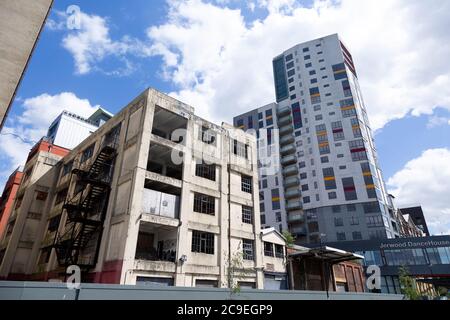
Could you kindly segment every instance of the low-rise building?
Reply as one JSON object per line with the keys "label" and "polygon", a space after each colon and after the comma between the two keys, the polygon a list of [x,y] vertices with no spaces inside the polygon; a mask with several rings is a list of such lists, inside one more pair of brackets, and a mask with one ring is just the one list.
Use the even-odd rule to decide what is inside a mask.
{"label": "low-rise building", "polygon": [[[30,200],[30,206],[42,208],[42,214],[32,232],[34,238],[27,259],[19,262],[24,267],[20,270],[23,278],[36,280],[63,279],[68,266],[75,265],[81,267],[83,281],[103,283],[226,287],[230,285],[229,273],[232,254],[239,252],[246,275],[235,280],[242,286],[263,288],[264,280],[259,218],[256,138],[225,123],[218,126],[196,116],[192,107],[152,89],[148,89],[71,151],[38,180],[24,188],[48,192],[45,200]],[[8,279],[12,273],[17,273],[17,245],[10,241],[0,268],[0,276]],[[16,214],[26,217],[30,211],[25,208]],[[13,237],[21,238],[21,232],[14,230]]]}
{"label": "low-rise building", "polygon": [[13,204],[22,178],[23,172],[23,168],[19,167],[11,174],[7,181],[5,185],[4,190],[0,199],[0,239],[2,239],[3,234],[11,213]]}
{"label": "low-rise building", "polygon": [[261,230],[261,234],[264,266],[264,289],[269,290],[288,290],[287,262],[286,239],[279,231],[274,228],[268,228]]}

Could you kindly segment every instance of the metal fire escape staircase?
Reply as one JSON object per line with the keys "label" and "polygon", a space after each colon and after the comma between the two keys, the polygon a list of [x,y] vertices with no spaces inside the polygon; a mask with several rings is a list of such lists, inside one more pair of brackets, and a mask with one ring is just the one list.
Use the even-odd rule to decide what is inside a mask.
{"label": "metal fire escape staircase", "polygon": [[[94,161],[88,170],[74,169],[71,174],[77,176],[77,186],[74,196],[69,200],[64,203],[63,208],[67,214],[67,218],[64,230],[61,235],[57,235],[54,245],[58,262],[61,267],[67,267],[70,265],[77,265],[84,271],[94,268],[98,260],[98,256],[109,197],[111,183],[116,155],[118,133],[111,139],[106,139],[99,151]],[[90,253],[87,258],[83,255],[83,251],[88,248]]]}

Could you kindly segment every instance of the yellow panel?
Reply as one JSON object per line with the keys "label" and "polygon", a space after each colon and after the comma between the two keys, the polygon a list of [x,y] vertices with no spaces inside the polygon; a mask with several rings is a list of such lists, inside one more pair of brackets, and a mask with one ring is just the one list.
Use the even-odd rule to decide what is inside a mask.
{"label": "yellow panel", "polygon": [[340,70],[334,71],[334,74],[338,74],[346,72],[346,71],[347,70],[344,69]]}
{"label": "yellow panel", "polygon": [[375,185],[371,184],[372,185],[366,185],[366,188],[369,189],[375,189]]}
{"label": "yellow panel", "polygon": [[352,129],[360,129],[360,126],[359,125],[356,125],[352,126]]}
{"label": "yellow panel", "polygon": [[345,111],[346,110],[354,109],[356,107],[353,105],[351,106],[345,107],[341,107],[341,110]]}
{"label": "yellow panel", "polygon": [[320,95],[320,93],[316,94],[311,95],[311,97],[319,97]]}
{"label": "yellow panel", "polygon": [[321,147],[329,145],[329,142],[323,142],[325,143],[321,143],[320,142],[319,147]]}
{"label": "yellow panel", "polygon": [[316,135],[319,136],[327,135],[327,131],[319,131],[321,132],[317,132]]}
{"label": "yellow panel", "polygon": [[369,170],[369,172],[363,172],[363,176],[372,176],[372,174]]}
{"label": "yellow panel", "polygon": [[268,117],[267,115],[266,120],[272,119],[274,117],[271,115],[269,116]]}
{"label": "yellow panel", "polygon": [[280,201],[280,197],[274,197],[273,196],[272,201]]}
{"label": "yellow panel", "polygon": [[333,177],[325,177],[324,180],[326,181],[330,181],[335,180],[335,179],[334,175]]}

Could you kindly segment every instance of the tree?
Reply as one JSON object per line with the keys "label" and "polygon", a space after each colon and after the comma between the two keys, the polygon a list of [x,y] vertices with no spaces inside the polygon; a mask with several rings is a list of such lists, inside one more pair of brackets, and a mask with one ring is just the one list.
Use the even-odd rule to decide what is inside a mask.
{"label": "tree", "polygon": [[226,264],[227,271],[226,275],[227,279],[225,284],[230,290],[230,299],[233,299],[233,296],[238,294],[242,291],[239,282],[239,280],[243,279],[248,271],[251,271],[245,269],[243,261],[243,252],[237,251],[233,254],[227,255],[227,266]]}
{"label": "tree", "polygon": [[295,239],[294,237],[289,231],[285,230],[284,232],[283,230],[283,235],[286,241],[286,245],[289,249],[290,248],[294,245]]}
{"label": "tree", "polygon": [[401,266],[399,269],[399,280],[402,294],[404,294],[407,299],[412,300],[417,300],[421,297],[417,289],[416,283],[414,279],[410,275],[408,270],[405,266]]}

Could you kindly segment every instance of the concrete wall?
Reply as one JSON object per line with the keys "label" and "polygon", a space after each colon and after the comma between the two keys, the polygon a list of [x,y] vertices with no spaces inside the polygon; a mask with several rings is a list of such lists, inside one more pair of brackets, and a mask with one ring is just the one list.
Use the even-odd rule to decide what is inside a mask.
{"label": "concrete wall", "polygon": [[[169,287],[155,288],[150,288],[143,286],[122,286],[112,285],[82,284],[77,297],[77,290],[68,290],[65,284],[57,283],[13,282],[0,282],[0,300],[115,300],[246,300],[250,301],[255,300],[327,300],[326,293],[317,291],[282,291],[252,290],[244,289],[238,294],[231,295],[229,290],[223,289]],[[341,293],[329,292],[329,300],[403,300],[403,295],[384,294],[357,293]]]}
{"label": "concrete wall", "polygon": [[3,126],[5,117],[7,113],[32,52],[53,0],[2,0],[0,3],[0,77],[2,80],[0,83],[0,131]]}

